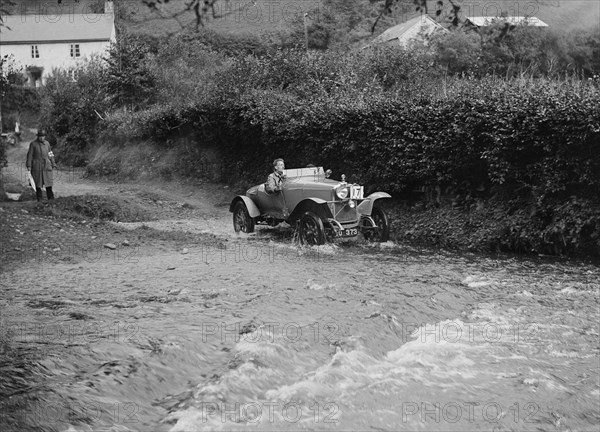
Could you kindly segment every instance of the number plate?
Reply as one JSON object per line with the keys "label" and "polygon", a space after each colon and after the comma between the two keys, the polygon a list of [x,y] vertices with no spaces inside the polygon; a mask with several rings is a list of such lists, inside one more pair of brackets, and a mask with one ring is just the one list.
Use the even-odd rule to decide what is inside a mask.
{"label": "number plate", "polygon": [[350,191],[350,198],[353,199],[363,199],[364,190],[364,186],[356,186],[352,185]]}
{"label": "number plate", "polygon": [[354,228],[350,229],[344,229],[340,232],[340,236],[343,237],[350,237],[358,235],[358,228]]}

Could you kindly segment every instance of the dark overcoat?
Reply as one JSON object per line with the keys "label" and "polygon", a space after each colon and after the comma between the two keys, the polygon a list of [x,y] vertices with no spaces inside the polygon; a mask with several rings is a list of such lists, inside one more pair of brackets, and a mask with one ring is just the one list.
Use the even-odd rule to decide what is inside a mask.
{"label": "dark overcoat", "polygon": [[49,157],[50,145],[46,140],[41,140],[38,138],[30,143],[27,155],[26,166],[29,169],[34,180],[37,188],[48,187],[53,186],[53,170],[55,167],[55,162],[53,157]]}

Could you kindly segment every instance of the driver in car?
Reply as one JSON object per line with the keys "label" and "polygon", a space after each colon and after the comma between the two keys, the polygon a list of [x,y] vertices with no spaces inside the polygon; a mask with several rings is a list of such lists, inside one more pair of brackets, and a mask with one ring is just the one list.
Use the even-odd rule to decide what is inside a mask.
{"label": "driver in car", "polygon": [[282,190],[283,185],[286,180],[286,175],[283,173],[285,168],[284,160],[278,157],[273,163],[273,168],[274,172],[269,175],[266,183],[265,184],[265,191],[268,193],[274,193]]}

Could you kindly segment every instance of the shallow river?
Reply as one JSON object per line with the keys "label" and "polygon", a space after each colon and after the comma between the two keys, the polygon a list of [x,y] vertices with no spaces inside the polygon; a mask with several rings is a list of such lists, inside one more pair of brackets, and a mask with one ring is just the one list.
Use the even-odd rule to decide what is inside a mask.
{"label": "shallow river", "polygon": [[139,250],[118,256],[111,250],[74,264],[49,265],[41,262],[0,274],[2,289],[0,297],[5,355],[15,356],[15,363],[3,380],[2,430],[130,431],[273,430],[496,430],[596,431],[600,420],[599,267],[586,264],[424,252],[388,244],[375,247],[357,244],[301,250],[284,242],[250,238],[190,247],[188,253],[165,249]]}

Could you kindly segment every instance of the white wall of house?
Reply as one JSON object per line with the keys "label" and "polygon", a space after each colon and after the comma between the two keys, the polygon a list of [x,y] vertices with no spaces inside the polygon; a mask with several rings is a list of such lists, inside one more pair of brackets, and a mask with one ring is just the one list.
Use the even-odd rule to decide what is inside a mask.
{"label": "white wall of house", "polygon": [[[67,70],[75,68],[86,60],[96,55],[101,55],[107,52],[110,45],[110,41],[96,41],[92,42],[68,42],[1,45],[2,55],[12,54],[16,67],[23,67],[23,72],[26,72],[27,67],[33,66],[43,68],[43,72],[41,78],[41,83],[29,82],[28,85],[37,85],[44,84],[49,74],[56,68],[61,68]],[[79,45],[80,57],[71,57],[71,45]],[[36,46],[39,54],[39,58],[32,58],[32,46]],[[31,80],[31,75],[27,77]]]}
{"label": "white wall of house", "polygon": [[[4,16],[4,26],[0,35],[0,56],[12,56],[12,63],[9,59],[9,66],[21,68],[28,79],[28,85],[44,85],[48,77],[55,69],[74,70],[92,56],[104,56],[110,47],[111,42],[116,42],[116,31],[114,23],[113,1],[106,1],[103,13],[74,13],[72,8],[62,9],[61,4],[51,3],[56,7],[44,13],[39,7],[31,13],[21,10],[22,13]],[[74,53],[70,51],[74,44]],[[38,50],[31,50],[34,46]]]}

